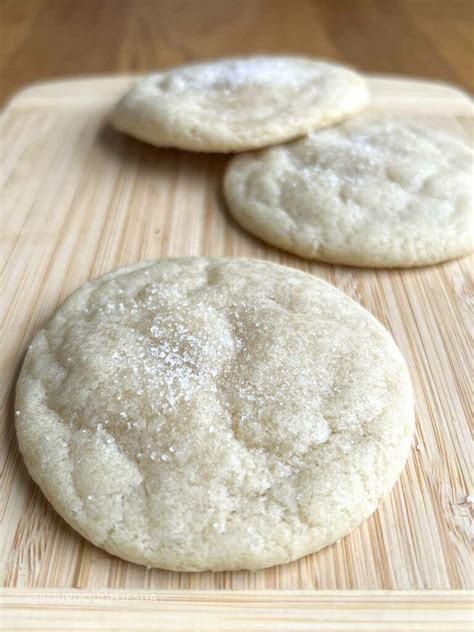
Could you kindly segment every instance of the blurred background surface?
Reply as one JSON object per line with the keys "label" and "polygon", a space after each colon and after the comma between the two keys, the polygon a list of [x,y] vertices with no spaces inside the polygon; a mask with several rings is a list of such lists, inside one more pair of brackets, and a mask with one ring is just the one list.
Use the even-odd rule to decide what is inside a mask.
{"label": "blurred background surface", "polygon": [[0,100],[2,104],[19,89],[29,83],[50,79],[100,73],[121,73],[140,72],[206,58],[261,52],[276,53],[290,52],[327,58],[353,65],[366,72],[419,76],[454,83],[471,92],[474,87],[474,0],[0,0]]}

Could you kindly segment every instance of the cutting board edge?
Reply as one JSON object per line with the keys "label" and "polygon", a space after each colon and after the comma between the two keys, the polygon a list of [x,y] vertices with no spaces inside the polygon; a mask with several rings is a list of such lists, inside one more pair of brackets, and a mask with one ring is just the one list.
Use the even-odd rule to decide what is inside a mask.
{"label": "cutting board edge", "polygon": [[35,590],[9,589],[0,596],[6,630],[50,628],[63,630],[94,629],[99,617],[103,629],[125,629],[156,630],[156,625],[169,625],[172,630],[184,632],[201,630],[229,632],[244,628],[249,632],[271,624],[274,629],[297,632],[310,629],[316,631],[321,630],[346,631],[351,624],[358,630],[363,621],[364,629],[376,630],[383,621],[384,631],[401,632],[415,624],[419,630],[440,630],[450,626],[459,631],[470,630],[473,590],[395,590],[391,591],[363,590],[262,590],[256,591],[188,590],[132,590]]}
{"label": "cutting board edge", "polygon": [[[83,98],[94,102],[115,97],[117,90],[121,91],[148,73],[137,73],[135,74],[116,74],[90,75],[52,79],[28,84],[13,94],[7,101],[0,112],[0,116],[19,105],[33,102],[37,104],[42,101],[47,101],[56,100],[64,103],[70,101],[77,103],[77,98]],[[433,98],[451,98],[473,110],[474,103],[470,95],[460,87],[446,82],[436,81],[426,78],[414,78],[398,75],[372,74],[364,74],[369,82],[369,87],[382,83],[392,83],[394,87],[403,83],[404,87],[421,88],[425,92],[427,88],[433,91]],[[99,87],[109,87],[105,94],[91,94],[90,90]],[[75,89],[73,95],[69,92],[71,88]]]}

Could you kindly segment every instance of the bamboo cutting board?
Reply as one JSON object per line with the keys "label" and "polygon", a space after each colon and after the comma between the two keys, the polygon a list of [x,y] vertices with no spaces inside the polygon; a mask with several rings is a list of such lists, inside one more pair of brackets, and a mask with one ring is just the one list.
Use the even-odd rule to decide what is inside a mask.
{"label": "bamboo cutting board", "polygon": [[[412,270],[371,270],[311,263],[265,244],[240,229],[226,211],[220,187],[227,156],[158,149],[119,134],[106,127],[106,117],[113,103],[134,82],[131,76],[64,81],[35,85],[16,95],[2,116],[2,242],[4,329],[2,334],[3,472],[1,507],[3,512],[1,578],[12,599],[38,589],[243,589],[461,589],[471,587],[469,552],[470,437],[467,418],[470,396],[468,259]],[[398,484],[376,513],[350,536],[320,552],[293,563],[256,572],[178,573],[149,569],[117,559],[83,540],[54,512],[30,478],[20,457],[14,433],[13,397],[15,381],[28,343],[67,295],[83,283],[115,267],[167,255],[214,255],[258,257],[304,270],[331,282],[366,307],[391,331],[407,359],[414,385],[417,410],[417,429],[411,456]],[[445,85],[391,78],[371,78],[374,109],[412,115],[463,138],[472,138],[472,107],[467,95]]]}

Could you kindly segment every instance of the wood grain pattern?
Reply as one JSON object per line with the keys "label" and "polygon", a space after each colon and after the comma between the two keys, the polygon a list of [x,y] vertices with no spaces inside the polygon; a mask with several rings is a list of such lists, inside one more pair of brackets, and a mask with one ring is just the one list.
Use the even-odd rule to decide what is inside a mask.
{"label": "wood grain pattern", "polygon": [[291,52],[327,58],[357,66],[364,72],[402,74],[456,83],[468,90],[474,91],[473,59],[474,55],[474,8],[471,0],[0,0],[0,103],[27,83],[60,77],[95,73],[140,72],[210,57],[261,52],[280,53]]}
{"label": "wood grain pattern", "polygon": [[405,632],[415,630],[422,632],[468,632],[472,631],[471,596],[467,591],[380,591],[376,593],[363,591],[226,591],[130,591],[6,590],[0,598],[3,614],[4,632],[28,630],[59,630],[63,632],[93,630],[161,630],[183,632],[231,632],[273,630],[271,631],[352,632],[359,629],[365,632]]}
{"label": "wood grain pattern", "polygon": [[[105,123],[109,108],[131,83],[131,77],[63,82],[37,86],[17,95],[2,117],[2,135],[5,148],[0,176],[3,182],[3,226],[1,234],[4,270],[2,353],[4,370],[2,374],[3,432],[1,508],[3,513],[1,575],[3,586],[20,588],[235,589],[429,589],[468,588],[472,581],[469,548],[470,449],[467,418],[471,390],[468,326],[469,320],[468,260],[464,259],[436,266],[410,270],[371,270],[311,263],[267,245],[241,230],[226,212],[221,193],[221,179],[228,157],[221,155],[196,154],[152,147],[111,131]],[[398,484],[377,512],[355,532],[333,546],[293,563],[256,572],[178,573],[145,568],[115,558],[80,538],[51,508],[29,477],[18,451],[14,433],[13,386],[27,345],[62,300],[82,283],[118,266],[159,256],[200,254],[256,257],[289,265],[327,279],[370,310],[393,334],[408,361],[415,388],[417,419],[415,446]],[[472,134],[472,106],[462,93],[444,86],[411,81],[372,78],[373,108],[406,112],[467,139]]]}

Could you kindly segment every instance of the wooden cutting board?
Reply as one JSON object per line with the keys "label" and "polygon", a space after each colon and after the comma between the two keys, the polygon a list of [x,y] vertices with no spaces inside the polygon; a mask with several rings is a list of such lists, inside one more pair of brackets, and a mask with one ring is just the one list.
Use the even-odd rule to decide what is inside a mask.
{"label": "wooden cutting board", "polygon": [[[229,217],[221,193],[221,181],[228,157],[155,148],[110,130],[105,120],[112,105],[136,77],[94,78],[39,84],[19,93],[2,113],[2,199],[3,329],[2,335],[3,473],[1,508],[3,512],[1,574],[7,595],[18,596],[40,588],[127,589],[366,589],[466,589],[472,581],[469,551],[470,438],[467,418],[470,396],[468,260],[463,259],[431,267],[408,270],[371,270],[311,263],[272,247],[247,234]],[[28,343],[67,295],[83,283],[118,266],[167,255],[214,255],[258,257],[307,271],[336,285],[366,307],[391,331],[409,363],[416,396],[417,426],[413,450],[399,482],[377,512],[353,534],[320,552],[293,563],[256,572],[178,573],[146,568],[120,560],[84,541],[56,514],[29,477],[18,451],[14,430],[14,385]],[[466,95],[446,85],[379,77],[370,79],[374,109],[411,115],[470,141],[472,135],[472,104]],[[439,593],[431,600],[434,606],[442,601]]]}

